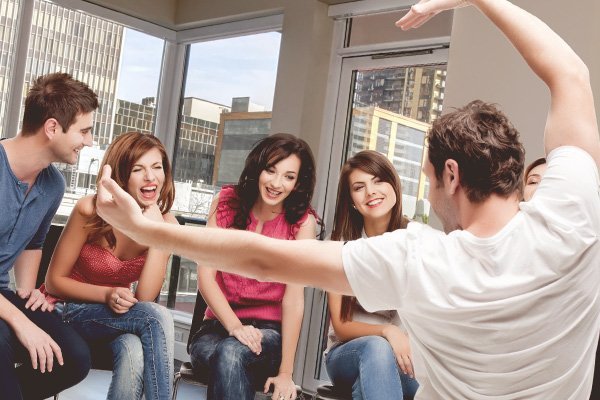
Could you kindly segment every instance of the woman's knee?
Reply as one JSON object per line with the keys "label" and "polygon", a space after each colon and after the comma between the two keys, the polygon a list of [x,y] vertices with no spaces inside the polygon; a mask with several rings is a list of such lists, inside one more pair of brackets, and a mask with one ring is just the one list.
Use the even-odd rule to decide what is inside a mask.
{"label": "woman's knee", "polygon": [[172,338],[174,334],[174,324],[172,316],[169,310],[165,307],[153,302],[140,302],[134,305],[135,312],[144,314],[148,323],[160,327],[164,331],[166,336]]}
{"label": "woman's knee", "polygon": [[361,358],[368,358],[374,360],[378,360],[382,363],[390,363],[395,364],[395,356],[392,348],[389,342],[385,338],[378,336],[366,336],[362,338],[359,338],[363,340],[361,355]]}
{"label": "woman's knee", "polygon": [[83,340],[70,342],[67,347],[66,345],[61,347],[64,363],[64,367],[69,371],[73,384],[80,382],[87,376],[91,367],[91,357],[88,345]]}
{"label": "woman's knee", "polygon": [[219,342],[210,358],[209,363],[212,370],[214,368],[222,371],[231,370],[239,370],[244,369],[250,358],[255,357],[254,353],[246,346],[233,337],[227,338]]}

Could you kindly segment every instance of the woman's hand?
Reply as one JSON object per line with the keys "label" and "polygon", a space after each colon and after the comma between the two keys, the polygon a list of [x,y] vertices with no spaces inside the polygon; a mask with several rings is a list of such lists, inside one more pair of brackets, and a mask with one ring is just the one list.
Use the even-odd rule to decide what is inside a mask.
{"label": "woman's hand", "polygon": [[469,0],[421,0],[420,2],[412,6],[410,10],[406,15],[396,22],[396,26],[401,28],[403,30],[407,30],[413,28],[418,28],[440,12],[447,10],[463,7],[470,5]]}
{"label": "woman's hand", "polygon": [[264,393],[268,392],[271,385],[275,386],[274,387],[272,398],[274,400],[291,400],[295,399],[297,395],[296,391],[296,387],[292,379],[291,373],[280,372],[276,377],[270,377],[266,380],[264,388]]}
{"label": "woman's hand", "polygon": [[414,371],[412,363],[412,356],[408,336],[398,327],[394,325],[388,325],[383,331],[383,336],[390,344],[395,355],[398,364],[402,372],[414,378]]}
{"label": "woman's hand", "polygon": [[239,340],[240,342],[250,348],[252,352],[258,355],[261,353],[262,349],[261,343],[262,339],[262,332],[258,329],[251,325],[240,325],[230,331],[230,336],[232,336]]}
{"label": "woman's hand", "polygon": [[127,288],[119,287],[112,287],[108,292],[106,298],[106,303],[109,308],[114,312],[118,314],[122,314],[127,312],[134,304],[138,302],[131,290]]}

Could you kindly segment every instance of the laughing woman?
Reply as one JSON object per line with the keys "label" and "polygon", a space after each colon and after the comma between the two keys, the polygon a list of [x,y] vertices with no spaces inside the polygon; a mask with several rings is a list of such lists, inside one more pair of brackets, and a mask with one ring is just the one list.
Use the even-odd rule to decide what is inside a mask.
{"label": "laughing woman", "polygon": [[[208,400],[254,400],[255,389],[262,388],[266,391],[273,384],[273,398],[287,400],[297,397],[292,375],[294,360],[304,308],[303,287],[271,282],[262,282],[206,267],[198,266],[198,287],[208,305],[203,324],[192,340],[190,347],[191,359],[194,369],[209,367]],[[271,237],[289,240],[315,238],[316,224],[315,214],[310,205],[315,183],[315,171],[312,153],[304,141],[288,134],[275,134],[260,141],[249,154],[237,185],[224,187],[212,204],[207,226],[253,231]]]}
{"label": "laughing woman", "polygon": [[[172,388],[173,362],[173,322],[169,312],[163,307],[153,302],[158,295],[164,279],[169,254],[140,245],[107,224],[97,214],[95,208],[96,196],[86,196],[79,200],[73,210],[55,250],[46,278],[45,289],[57,304],[56,309],[66,323],[71,324],[91,346],[104,346],[113,341],[115,367],[108,395],[108,399],[140,399],[144,393],[146,400],[170,399]],[[164,222],[177,223],[176,219],[168,212],[173,202],[174,192],[170,166],[165,149],[156,137],[135,132],[120,135],[109,147],[101,165],[111,165],[112,177],[135,199],[146,215]],[[135,293],[131,290],[133,282],[137,282]]]}

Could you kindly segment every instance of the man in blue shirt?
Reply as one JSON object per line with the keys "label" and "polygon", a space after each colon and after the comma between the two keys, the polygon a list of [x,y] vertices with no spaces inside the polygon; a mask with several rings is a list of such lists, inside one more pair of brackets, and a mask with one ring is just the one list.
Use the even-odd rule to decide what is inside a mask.
{"label": "man in blue shirt", "polygon": [[[39,77],[33,84],[25,101],[22,131],[16,137],[0,142],[0,244],[0,385],[3,397],[13,399],[41,399],[49,397],[83,380],[90,369],[90,355],[86,344],[76,333],[51,312],[52,308],[35,286],[44,241],[54,215],[62,199],[65,187],[64,178],[51,163],[58,162],[73,164],[77,162],[79,152],[83,147],[92,145],[92,127],[93,113],[98,106],[97,96],[88,86],[63,73],[55,73]],[[17,293],[9,289],[9,270],[14,267]]]}

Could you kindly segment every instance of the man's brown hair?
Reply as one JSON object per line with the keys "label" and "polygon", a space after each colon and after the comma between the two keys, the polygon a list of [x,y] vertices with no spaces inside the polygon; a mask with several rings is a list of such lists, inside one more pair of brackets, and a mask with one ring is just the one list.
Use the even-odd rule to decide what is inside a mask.
{"label": "man's brown hair", "polygon": [[37,78],[32,84],[25,100],[22,132],[24,136],[32,135],[40,129],[49,118],[56,119],[64,131],[68,130],[79,114],[84,114],[94,111],[99,107],[97,96],[86,84],[74,79],[71,75],[64,73],[51,73]]}
{"label": "man's brown hair", "polygon": [[453,159],[458,163],[460,171],[460,183],[464,188],[470,202],[479,203],[487,199],[490,195],[495,194],[505,197],[522,192],[522,186],[525,154],[523,146],[519,139],[519,133],[510,122],[505,114],[494,105],[480,100],[476,100],[463,107],[441,117],[434,122],[428,136],[428,157],[434,168],[437,179],[441,180],[446,160]]}

